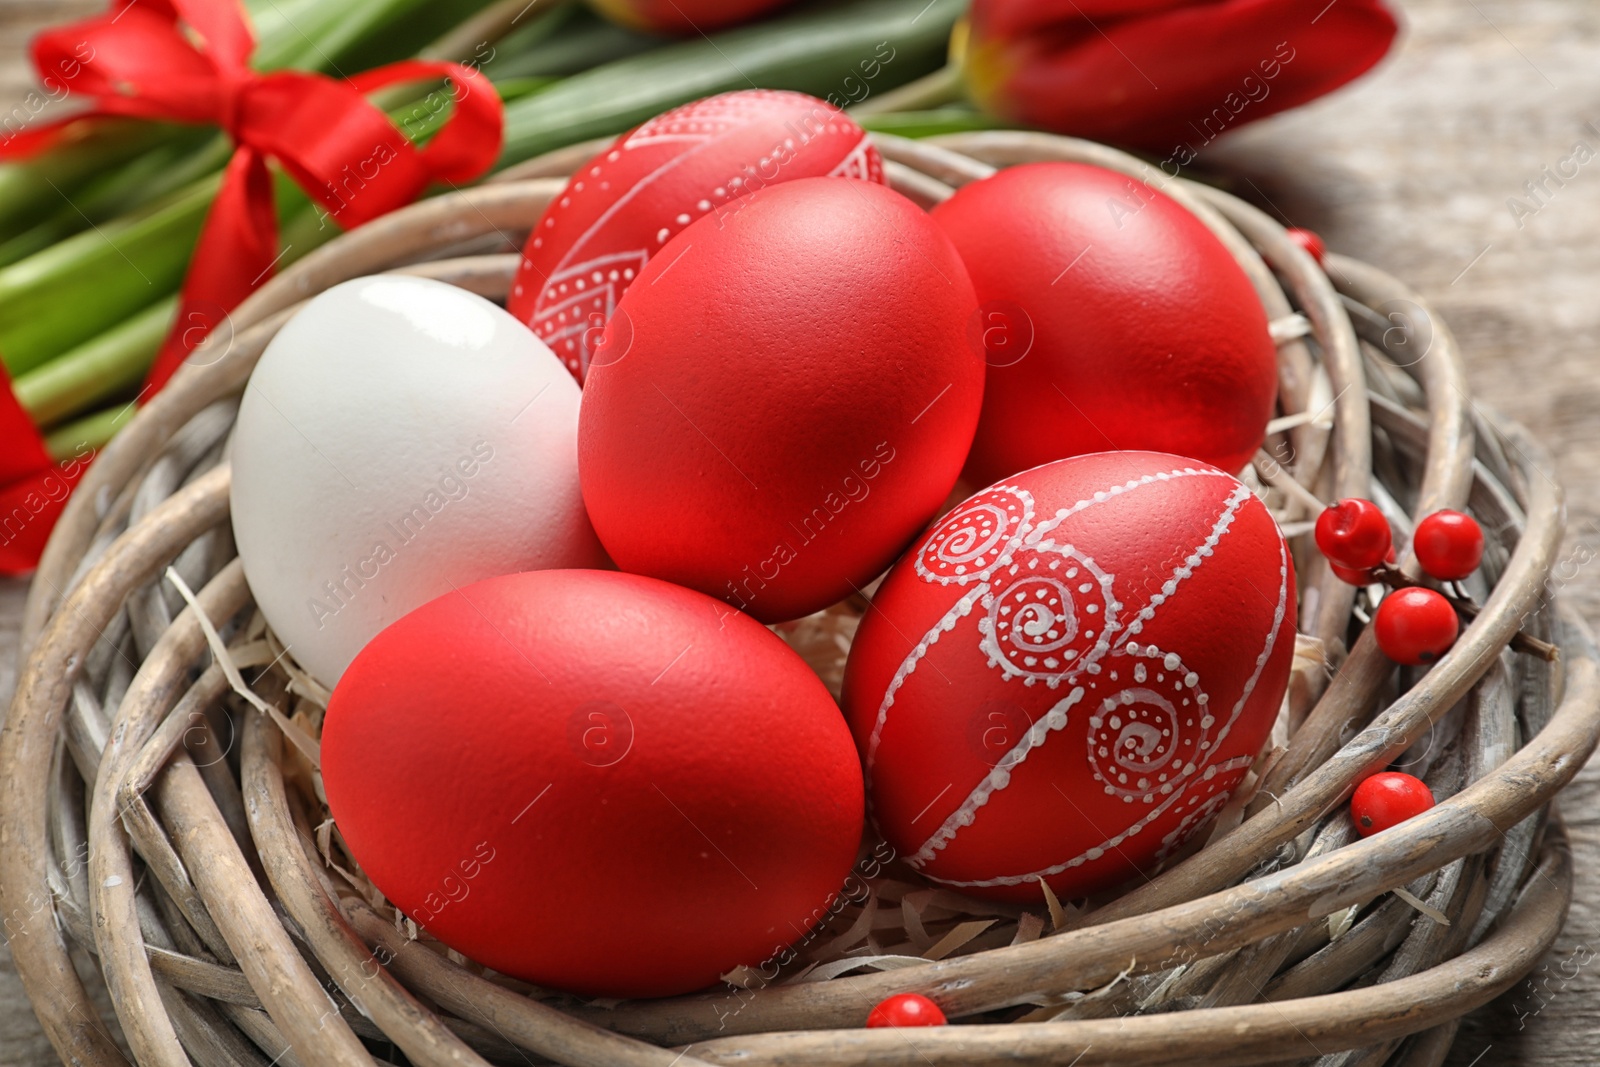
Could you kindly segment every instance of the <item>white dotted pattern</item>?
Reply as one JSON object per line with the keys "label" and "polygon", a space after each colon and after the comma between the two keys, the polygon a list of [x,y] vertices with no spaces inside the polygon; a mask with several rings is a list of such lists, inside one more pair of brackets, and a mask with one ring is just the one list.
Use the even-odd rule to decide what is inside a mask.
{"label": "white dotted pattern", "polygon": [[1172,840],[1177,843],[1224,802],[1238,779],[1231,772],[1252,762],[1246,757],[1206,766],[1241,714],[1270,657],[1288,605],[1288,556],[1280,540],[1279,594],[1271,629],[1240,697],[1219,729],[1200,679],[1177,655],[1136,641],[1139,631],[1213,553],[1251,493],[1236,485],[1207,536],[1170,575],[1119,636],[1113,578],[1071,545],[1057,543],[1046,536],[1067,518],[1101,502],[1148,485],[1188,477],[1229,477],[1217,471],[1182,467],[1111,486],[1033,525],[1033,498],[1010,485],[989,490],[956,509],[918,547],[915,566],[925,582],[964,585],[977,581],[906,656],[887,689],[869,738],[866,763],[869,779],[894,696],[937,640],[980,606],[980,644],[990,665],[1006,677],[1070,689],[1016,743],[908,861],[920,869],[953,840],[1037,747],[1067,724],[1069,710],[1082,703],[1089,711],[1089,759],[1097,780],[1108,794],[1149,809],[1127,829],[1078,855],[1043,870],[973,882],[934,880],[957,886],[1015,885],[1046,878],[1099,858],[1137,834],[1175,805],[1190,808]]}
{"label": "white dotted pattern", "polygon": [[1177,656],[1153,647],[1129,644],[1107,660],[1108,666],[1121,668],[1099,680],[1089,703],[1088,759],[1093,774],[1107,795],[1148,805],[1182,787],[1213,747],[1209,739],[1215,721],[1209,710],[1209,696],[1200,688],[1198,674],[1188,670]]}
{"label": "white dotted pattern", "polygon": [[1034,515],[1034,500],[1027,491],[1012,486],[996,486],[974,496],[947,515],[918,549],[915,558],[916,571],[925,581],[961,585],[986,580],[994,570],[1006,564],[1022,542]]}
{"label": "white dotted pattern", "polygon": [[1083,672],[1096,673],[1098,660],[1110,648],[1121,606],[1113,592],[1114,579],[1074,546],[1045,541],[1035,548],[1018,549],[990,582],[990,590],[981,603],[987,614],[979,619],[980,645],[990,664],[1008,679],[1020,678],[1027,687],[1042,681],[1052,690]]}
{"label": "white dotted pattern", "polygon": [[[947,885],[972,888],[1022,884],[1041,880],[1098,859],[1139,833],[1181,800],[1183,807],[1191,807],[1203,800],[1208,786],[1222,799],[1215,805],[1219,809],[1253,761],[1253,756],[1246,755],[1206,767],[1197,774],[1198,767],[1187,768],[1187,777],[1172,793],[1124,831],[1065,861],[1037,871],[983,880],[959,881],[932,878]],[[1254,690],[1275,646],[1278,634],[1288,607],[1288,549],[1280,540],[1280,586],[1273,621],[1252,673],[1210,748],[1213,752],[1227,736]],[[1168,855],[1194,829],[1211,816],[1196,814],[1188,823],[1163,839],[1163,848]],[[1218,780],[1223,775],[1232,776],[1232,781]],[[1189,792],[1198,784],[1201,793]]]}
{"label": "white dotted pattern", "polygon": [[[756,90],[707,98],[652,118],[573,179],[572,190],[580,193],[589,182],[602,190],[609,189],[613,166],[638,150],[669,144],[681,149],[635,183],[570,245],[545,281],[535,301],[529,325],[581,381],[587,370],[586,362],[620,298],[656,250],[697,219],[747,192],[759,179],[774,172],[772,155],[750,161],[753,172],[730,175],[714,189],[698,189],[652,236],[648,247],[590,255],[587,245],[622,208],[698,152],[729,133],[770,115],[773,101],[795,101],[822,107],[801,94],[770,90]],[[791,122],[781,148],[789,153],[822,137],[855,137],[855,143],[831,173],[881,182],[882,159],[860,129],[829,108],[830,122]],[[552,206],[532,240],[533,249],[542,249],[546,231],[554,228],[572,200],[565,195]],[[524,258],[523,270],[531,269],[532,261]]]}

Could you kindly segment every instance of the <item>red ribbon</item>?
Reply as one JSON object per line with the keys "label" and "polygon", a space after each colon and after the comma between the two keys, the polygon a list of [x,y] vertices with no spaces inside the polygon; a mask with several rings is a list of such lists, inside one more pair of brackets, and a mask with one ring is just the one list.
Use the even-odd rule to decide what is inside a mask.
{"label": "red ribbon", "polygon": [[87,463],[77,458],[58,468],[47,452],[42,438],[13,394],[4,367],[0,363],[0,574],[17,574],[35,567],[49,532],[63,508],[67,495]]}
{"label": "red ribbon", "polygon": [[[498,156],[502,141],[502,103],[490,82],[471,68],[446,62],[403,61],[341,80],[295,70],[261,74],[247,66],[255,42],[239,5],[225,0],[114,0],[107,14],[43,32],[32,43],[32,59],[42,79],[94,99],[89,111],[14,136],[2,156],[19,158],[54,144],[64,127],[89,116],[117,116],[221,126],[237,145],[200,236],[180,297],[177,319],[150,372],[147,385],[159,389],[212,328],[269,276],[280,253],[268,158],[275,160],[337,224],[348,229],[409,203],[434,182],[465,183],[485,172]],[[441,78],[452,82],[454,111],[425,147],[418,149],[364,94],[398,83]],[[9,493],[18,479],[46,477],[54,471],[40,438],[0,375],[0,494]],[[0,511],[0,553],[5,549],[5,513]],[[7,556],[0,555],[0,571],[9,569]]]}

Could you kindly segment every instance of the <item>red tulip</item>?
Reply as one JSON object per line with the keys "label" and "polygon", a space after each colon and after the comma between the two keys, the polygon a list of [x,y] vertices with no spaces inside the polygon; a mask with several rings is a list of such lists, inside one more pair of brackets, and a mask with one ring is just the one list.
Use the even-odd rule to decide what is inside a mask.
{"label": "red tulip", "polygon": [[1208,141],[1240,125],[1304,103],[1342,85],[1369,69],[1387,52],[1399,25],[1382,0],[1137,0],[974,0],[964,56],[969,90],[982,106],[1007,120],[1088,138],[1173,153],[1182,166]]}
{"label": "red tulip", "polygon": [[591,5],[607,18],[627,27],[648,32],[690,35],[745,22],[786,4],[791,0],[591,0]]}

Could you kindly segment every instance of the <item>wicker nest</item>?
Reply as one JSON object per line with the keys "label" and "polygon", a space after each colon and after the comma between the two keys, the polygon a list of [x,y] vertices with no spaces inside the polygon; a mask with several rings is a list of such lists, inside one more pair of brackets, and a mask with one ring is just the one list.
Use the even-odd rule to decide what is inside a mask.
{"label": "wicker nest", "polygon": [[[552,1062],[573,1065],[877,1065],[1275,1063],[1436,1065],[1444,1058],[1461,1016],[1507,989],[1533,967],[1558,934],[1571,896],[1571,865],[1551,800],[1593,751],[1600,722],[1595,650],[1581,622],[1557,609],[1550,576],[1563,526],[1562,496],[1543,451],[1516,427],[1486,418],[1469,400],[1453,338],[1413,292],[1368,265],[1333,255],[1325,273],[1272,220],[1240,201],[1095,144],[1035,134],[980,133],[922,143],[879,138],[895,187],[925,205],[1004,164],[1046,159],[1089,161],[1163,188],[1223,239],[1255,284],[1280,345],[1280,413],[1253,476],[1294,544],[1302,589],[1297,669],[1276,733],[1208,841],[1123,896],[1023,910],[968,900],[866,856],[852,890],[782,968],[738,971],[711,993],[652,1002],[586,1002],[489,974],[415,930],[360,874],[327,820],[312,762],[285,739],[316,731],[325,694],[291,664],[255,612],[230,536],[225,445],[240,391],[265,344],[305,298],[350,277],[392,269],[442,279],[496,299],[506,294],[521,238],[592,144],[538,159],[507,180],[415,205],[339,238],[261,288],[104,450],[73,498],[38,571],[24,623],[25,664],[0,747],[0,909],[17,968],[61,1059],[91,1066],[125,1061],[72,963],[74,944],[95,958],[134,1058],[142,1065]],[[1409,515],[1469,508],[1490,538],[1483,567],[1467,588],[1483,607],[1452,650],[1426,672],[1395,668],[1363,627],[1370,596],[1336,580],[1305,537],[1321,498],[1376,498],[1406,537]],[[1399,759],[1431,785],[1439,806],[1399,828],[1358,842],[1341,803],[1364,772]],[[845,604],[780,630],[834,684],[860,605]],[[910,1031],[859,1030],[870,1004],[902,990],[930,994],[960,1026]],[[1554,662],[1509,648],[1519,629],[1562,650]]]}

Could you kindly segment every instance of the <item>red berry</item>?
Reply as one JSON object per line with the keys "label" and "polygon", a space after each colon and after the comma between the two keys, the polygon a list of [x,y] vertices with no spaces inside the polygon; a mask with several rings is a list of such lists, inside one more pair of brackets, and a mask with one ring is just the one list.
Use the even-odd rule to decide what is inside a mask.
{"label": "red berry", "polygon": [[[1375,568],[1361,569],[1349,568],[1330,560],[1330,567],[1337,577],[1349,584],[1363,587],[1374,583],[1377,579]],[[1384,559],[1387,564],[1394,565],[1397,561],[1397,556],[1392,546]]]}
{"label": "red berry", "polygon": [[1286,230],[1286,235],[1311,256],[1319,266],[1324,266],[1326,250],[1325,244],[1321,237],[1313,231],[1297,227]]}
{"label": "red berry", "polygon": [[1366,499],[1344,499],[1324,509],[1315,525],[1315,539],[1319,548],[1329,560],[1352,570],[1368,570],[1384,560],[1392,545],[1392,534],[1388,523],[1376,505]]}
{"label": "red berry", "polygon": [[1330,567],[1336,576],[1346,583],[1360,587],[1364,587],[1373,583],[1374,577],[1372,569],[1357,569],[1345,567],[1341,564],[1330,561]]}
{"label": "red berry", "polygon": [[874,1007],[868,1017],[866,1024],[867,1028],[941,1026],[946,1024],[947,1020],[940,1008],[931,1000],[919,994],[906,993],[888,997]]}
{"label": "red berry", "polygon": [[1479,524],[1470,516],[1451,510],[1442,510],[1426,516],[1417,526],[1413,538],[1413,546],[1422,569],[1433,578],[1443,581],[1462,580],[1478,568],[1484,550],[1484,537]]}
{"label": "red berry", "polygon": [[1425,783],[1410,775],[1397,772],[1382,772],[1367,778],[1358,785],[1351,800],[1351,814],[1359,834],[1364,837],[1380,832],[1422,813],[1435,805],[1434,797]]}
{"label": "red berry", "polygon": [[1391,660],[1408,665],[1422,665],[1438,659],[1454,642],[1459,632],[1459,619],[1453,606],[1440,593],[1421,587],[1409,587],[1392,592],[1379,605],[1374,619],[1375,635],[1380,648]]}

